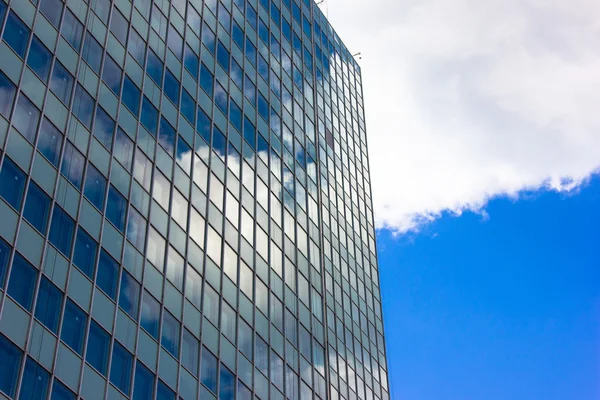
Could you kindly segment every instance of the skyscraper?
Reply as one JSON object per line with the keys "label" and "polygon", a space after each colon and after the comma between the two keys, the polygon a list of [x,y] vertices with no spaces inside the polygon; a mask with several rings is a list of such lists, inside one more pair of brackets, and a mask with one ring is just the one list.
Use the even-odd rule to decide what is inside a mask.
{"label": "skyscraper", "polygon": [[210,399],[389,399],[360,69],[314,2],[305,0],[16,0],[0,4],[0,398],[23,399]]}

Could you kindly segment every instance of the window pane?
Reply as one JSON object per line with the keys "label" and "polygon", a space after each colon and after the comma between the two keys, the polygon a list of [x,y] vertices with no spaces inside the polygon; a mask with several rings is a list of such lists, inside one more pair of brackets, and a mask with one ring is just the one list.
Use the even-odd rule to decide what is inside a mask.
{"label": "window pane", "polygon": [[75,400],[76,398],[75,394],[70,391],[67,387],[57,380],[55,378],[52,391],[51,400]]}
{"label": "window pane", "polygon": [[2,335],[0,335],[0,359],[3,362],[0,362],[0,389],[10,397],[14,398],[20,367],[22,352],[20,349]]}
{"label": "window pane", "polygon": [[107,182],[105,177],[94,167],[88,163],[88,168],[85,183],[84,189],[84,193],[90,202],[94,205],[102,212],[104,208],[104,200]]}
{"label": "window pane", "polygon": [[123,86],[122,101],[133,114],[137,117],[139,111],[140,91],[137,87],[131,80],[128,76],[125,76]]}
{"label": "window pane", "polygon": [[158,140],[161,145],[168,153],[172,155],[175,147],[176,133],[175,129],[170,125],[164,117],[161,117],[159,135]]}
{"label": "window pane", "polygon": [[196,104],[192,96],[184,89],[182,92],[182,97],[181,112],[184,116],[190,123],[193,126],[195,122]]}
{"label": "window pane", "polygon": [[28,356],[25,366],[19,398],[21,400],[45,400],[47,395],[50,376],[48,372],[38,364],[30,358]]}
{"label": "window pane", "polygon": [[137,361],[136,366],[134,391],[133,396],[133,400],[145,400],[153,398],[154,376],[151,371],[147,368],[139,361]]}
{"label": "window pane", "polygon": [[219,308],[219,296],[212,288],[207,285],[205,285],[204,305],[203,309],[205,317],[207,317],[214,324],[218,326]]}
{"label": "window pane", "polygon": [[145,95],[143,98],[142,111],[140,120],[143,126],[151,133],[153,137],[156,137],[157,132],[158,118],[158,111],[151,102]]}
{"label": "window pane", "polygon": [[223,301],[222,305],[221,316],[221,332],[235,344],[236,322],[237,317],[235,312],[227,303]]}
{"label": "window pane", "polygon": [[131,31],[128,49],[135,59],[140,65],[144,65],[145,54],[146,48],[146,44],[136,31],[132,29]]}
{"label": "window pane", "polygon": [[183,333],[182,352],[182,364],[196,376],[198,375],[199,347],[199,341],[185,328]]}
{"label": "window pane", "polygon": [[91,129],[92,118],[94,109],[94,101],[92,97],[86,92],[80,84],[78,84],[75,93],[75,98],[73,104],[73,112],[82,123],[89,129]]}
{"label": "window pane", "polygon": [[45,17],[51,22],[54,27],[58,28],[63,8],[63,3],[59,0],[41,0],[40,5],[40,10]]}
{"label": "window pane", "polygon": [[112,16],[111,21],[111,31],[120,42],[124,45],[126,44],[128,27],[128,23],[125,17],[115,8],[113,8]]}
{"label": "window pane", "polygon": [[183,291],[184,265],[184,259],[172,248],[174,247],[169,247],[169,250],[167,260],[167,270],[166,274],[168,279],[180,290]]}
{"label": "window pane", "polygon": [[169,24],[169,27],[167,41],[168,46],[178,59],[180,60],[182,59],[183,45],[183,40],[181,36],[177,32],[173,26]]}
{"label": "window pane", "polygon": [[130,207],[129,214],[129,219],[127,227],[127,237],[139,250],[143,250],[144,248],[146,232],[146,222],[144,218],[136,211]]}
{"label": "window pane", "polygon": [[0,196],[4,198],[8,203],[16,209],[19,210],[22,202],[26,178],[25,174],[9,159],[5,158],[0,171]]}
{"label": "window pane", "polygon": [[52,77],[50,83],[50,88],[54,93],[63,103],[68,105],[74,82],[74,78],[60,62],[56,61],[53,70]]}
{"label": "window pane", "polygon": [[40,113],[36,106],[25,96],[21,95],[19,97],[13,118],[13,124],[22,135],[27,138],[30,142],[34,142],[37,126],[39,119]]}
{"label": "window pane", "polygon": [[116,289],[119,266],[117,262],[102,248],[99,259],[98,267],[98,271],[96,283],[106,294],[114,300],[116,299]]}
{"label": "window pane", "polygon": [[49,241],[60,251],[66,256],[70,257],[74,231],[75,228],[74,221],[59,207],[55,205],[53,213],[51,227],[49,234]]}
{"label": "window pane", "polygon": [[110,377],[110,381],[118,388],[125,393],[129,395],[131,380],[132,356],[124,347],[115,341],[112,356],[112,360]]}
{"label": "window pane", "polygon": [[201,374],[201,382],[209,389],[214,393],[218,392],[217,391],[217,359],[207,349],[203,347],[202,351]]}
{"label": "window pane", "polygon": [[10,245],[0,238],[0,287],[4,288],[4,284],[7,271],[10,257],[11,249]]}
{"label": "window pane", "polygon": [[160,316],[160,305],[148,292],[144,291],[142,306],[141,319],[141,326],[151,335],[158,340],[158,335]]}
{"label": "window pane", "polygon": [[87,316],[72,300],[68,299],[65,308],[61,333],[61,339],[75,351],[79,354],[82,355],[84,337],[85,333]]}
{"label": "window pane", "polygon": [[108,220],[112,222],[119,231],[124,232],[126,211],[127,207],[127,202],[125,198],[111,185],[109,190],[107,207],[106,212],[106,216]]}
{"label": "window pane", "polygon": [[146,255],[148,259],[159,271],[164,272],[165,245],[165,240],[154,228],[150,228],[148,236],[148,249]]}
{"label": "window pane", "polygon": [[58,325],[62,306],[63,293],[49,280],[45,277],[42,277],[38,294],[37,303],[35,313],[35,317],[54,333],[57,334]]}
{"label": "window pane", "polygon": [[13,11],[11,11],[7,20],[3,37],[10,47],[22,58],[24,58],[28,40],[30,31],[27,27],[17,16]]}
{"label": "window pane", "polygon": [[0,72],[0,114],[1,114],[8,119],[12,108],[16,91],[16,87],[4,73]]}
{"label": "window pane", "polygon": [[64,153],[63,161],[61,171],[65,176],[76,188],[81,189],[83,171],[84,167],[84,157],[71,143],[67,141]]}
{"label": "window pane", "polygon": [[162,80],[163,64],[160,59],[153,51],[149,51],[147,63],[146,67],[146,71],[153,81],[160,87],[162,87]]}
{"label": "window pane", "polygon": [[186,269],[186,273],[185,286],[186,284],[185,293],[186,297],[198,308],[200,309],[201,305],[202,295],[202,279],[193,267],[189,263]]}
{"label": "window pane", "polygon": [[219,400],[225,400],[234,399],[235,393],[235,378],[233,374],[221,363],[220,374],[220,381]]}
{"label": "window pane", "polygon": [[162,346],[166,348],[176,359],[179,355],[179,333],[180,325],[178,321],[168,312],[163,312],[163,324],[162,329],[161,342]]}
{"label": "window pane", "polygon": [[112,148],[113,139],[115,127],[115,123],[111,117],[98,105],[96,113],[96,119],[93,132],[95,137],[110,151]]}
{"label": "window pane", "polygon": [[197,81],[198,75],[199,61],[198,56],[192,51],[190,47],[186,45],[185,48],[185,52],[184,63],[185,67]]}
{"label": "window pane", "polygon": [[83,50],[82,53],[83,58],[95,72],[99,75],[102,58],[103,50],[101,45],[96,41],[92,35],[88,32],[85,37]]}
{"label": "window pane", "polygon": [[122,273],[122,277],[120,289],[119,306],[126,312],[135,320],[137,321],[138,315],[138,308],[140,292],[140,285],[130,274],[123,270]]}
{"label": "window pane", "polygon": [[132,162],[133,158],[133,143],[132,141],[123,130],[119,127],[117,130],[116,139],[116,143],[115,147],[113,151],[114,157],[129,171],[131,171]]}
{"label": "window pane", "polygon": [[120,95],[121,76],[122,72],[121,68],[117,64],[110,56],[106,56],[103,68],[102,79],[111,90],[118,96]]}
{"label": "window pane", "polygon": [[247,356],[251,361],[253,358],[253,332],[250,326],[240,319],[238,324],[239,334],[239,339],[238,346],[241,352]]}
{"label": "window pane", "polygon": [[48,119],[44,118],[40,130],[37,146],[38,149],[56,168],[58,165],[59,158],[62,145],[63,136],[60,131],[51,124]]}
{"label": "window pane", "polygon": [[92,280],[94,279],[94,270],[97,247],[97,243],[80,227],[78,231],[73,259],[73,263]]}
{"label": "window pane", "polygon": [[110,335],[106,332],[93,320],[90,325],[90,328],[87,347],[86,361],[103,375],[106,376],[107,371],[108,355],[110,344]]}
{"label": "window pane", "polygon": [[35,288],[37,274],[37,270],[23,257],[19,254],[15,252],[8,288],[8,294],[29,312],[32,308],[33,296]]}
{"label": "window pane", "polygon": [[165,95],[176,105],[180,104],[179,103],[179,82],[167,67],[165,75],[164,88]]}
{"label": "window pane", "polygon": [[45,82],[47,82],[50,70],[51,61],[52,55],[49,51],[35,35],[31,45],[29,52],[27,63],[30,68]]}
{"label": "window pane", "polygon": [[200,74],[200,83],[201,87],[205,90],[207,94],[211,97],[213,96],[213,81],[214,79],[213,75],[206,66],[202,63],[201,65]]}
{"label": "window pane", "polygon": [[221,42],[219,39],[218,43],[217,52],[217,59],[219,63],[223,68],[227,72],[229,72],[229,52]]}
{"label": "window pane", "polygon": [[71,11],[67,10],[63,23],[62,28],[62,34],[66,39],[75,49],[78,52],[80,48],[83,31],[83,26]]}

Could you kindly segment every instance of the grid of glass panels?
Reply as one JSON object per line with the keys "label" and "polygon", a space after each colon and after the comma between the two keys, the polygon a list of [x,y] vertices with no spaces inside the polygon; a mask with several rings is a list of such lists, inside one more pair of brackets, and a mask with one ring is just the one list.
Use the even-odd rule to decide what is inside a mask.
{"label": "grid of glass panels", "polygon": [[316,5],[308,0],[133,0],[13,0],[9,5],[0,0],[0,305],[0,397],[27,398],[243,399],[389,399],[360,75],[358,67]]}

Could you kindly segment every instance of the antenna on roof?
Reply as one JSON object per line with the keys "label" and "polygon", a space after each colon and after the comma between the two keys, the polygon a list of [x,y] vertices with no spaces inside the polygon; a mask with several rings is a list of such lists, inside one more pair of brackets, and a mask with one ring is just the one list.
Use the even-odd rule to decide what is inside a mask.
{"label": "antenna on roof", "polygon": [[327,19],[328,17],[328,2],[327,4],[326,0],[314,0],[316,1],[316,5],[320,5],[324,3],[325,3],[325,15]]}
{"label": "antenna on roof", "polygon": [[358,58],[358,60],[361,60],[362,58],[362,54],[361,52],[357,52],[357,53],[352,55],[353,58]]}

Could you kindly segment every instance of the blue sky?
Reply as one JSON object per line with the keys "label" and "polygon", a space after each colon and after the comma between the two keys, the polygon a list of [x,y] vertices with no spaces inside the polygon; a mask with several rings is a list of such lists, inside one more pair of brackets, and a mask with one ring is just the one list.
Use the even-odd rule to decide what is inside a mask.
{"label": "blue sky", "polygon": [[466,213],[459,217],[446,214],[417,233],[410,233],[395,237],[388,231],[380,230],[378,238],[385,324],[392,399],[401,400],[600,400],[600,177],[595,177],[577,192],[566,195],[552,191],[530,192],[517,201],[504,198],[493,200],[486,207],[487,219],[478,214]]}

